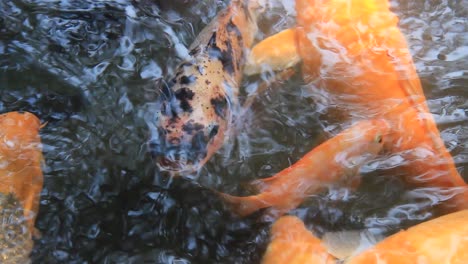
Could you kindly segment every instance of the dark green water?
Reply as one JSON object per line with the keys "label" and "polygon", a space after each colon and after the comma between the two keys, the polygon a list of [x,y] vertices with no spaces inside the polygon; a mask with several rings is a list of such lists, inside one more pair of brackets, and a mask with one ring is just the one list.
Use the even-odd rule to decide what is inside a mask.
{"label": "dark green water", "polygon": [[[209,188],[240,194],[247,182],[257,178],[270,176],[296,161],[320,141],[323,123],[317,121],[319,106],[314,105],[301,87],[300,77],[271,88],[256,101],[236,136],[207,165],[195,178],[196,182],[180,179],[169,182],[158,173],[145,149],[148,136],[147,120],[152,118],[152,103],[156,99],[155,80],[171,73],[196,35],[226,3],[222,1],[153,0],[127,1],[3,0],[0,4],[0,113],[21,109],[35,113],[47,125],[41,132],[46,160],[45,183],[37,225],[43,236],[36,241],[32,257],[33,263],[258,263],[267,241],[268,223],[257,222],[258,214],[244,220],[231,215]],[[402,31],[406,35],[432,111],[445,141],[452,153],[463,176],[468,180],[468,72],[467,1],[402,1],[392,1],[393,10],[399,15]],[[423,210],[425,203],[416,199],[419,190],[408,190],[398,178],[367,177],[357,193],[341,188],[313,198],[293,212],[301,217],[317,232],[347,228],[382,228],[390,232],[430,218],[430,211]],[[268,20],[276,24],[271,30],[285,27],[291,20],[282,9],[269,14]]]}

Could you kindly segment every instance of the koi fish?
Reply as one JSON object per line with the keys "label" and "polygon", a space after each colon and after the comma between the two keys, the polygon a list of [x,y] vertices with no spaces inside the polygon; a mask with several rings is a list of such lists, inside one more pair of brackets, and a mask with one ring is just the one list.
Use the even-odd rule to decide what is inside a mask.
{"label": "koi fish", "polygon": [[[438,208],[448,212],[468,208],[468,196],[467,185],[457,171],[453,159],[446,148],[427,105],[423,90],[404,37],[398,28],[398,17],[389,10],[389,1],[375,0],[296,0],[297,26],[274,35],[254,46],[247,60],[246,73],[253,74],[260,72],[265,64],[276,70],[283,69],[301,61],[304,81],[310,84],[311,91],[323,95],[330,110],[325,120],[332,125],[349,124],[364,120],[383,119],[387,121],[391,130],[385,141],[384,151],[403,160],[396,168],[398,173],[403,172],[407,182],[415,186],[447,189],[452,193],[447,200],[439,201]],[[270,189],[269,194],[277,193],[276,200],[285,200],[284,192]],[[334,151],[343,151],[322,148],[331,158]],[[307,175],[296,173],[298,177],[308,178]],[[278,180],[279,176],[273,176],[272,179]],[[388,170],[390,175],[396,172]],[[249,209],[241,214],[253,211]],[[279,175],[287,175],[280,171]]]}
{"label": "koi fish", "polygon": [[32,249],[33,243],[32,238],[37,232],[34,227],[36,217],[38,213],[40,193],[42,189],[43,181],[43,176],[41,168],[41,164],[43,160],[40,144],[39,130],[42,126],[38,118],[30,113],[12,112],[0,115],[0,215],[1,219],[0,232],[0,258],[3,263],[29,263],[29,254]]}
{"label": "koi fish", "polygon": [[224,194],[220,194],[224,200],[230,204],[235,212],[242,216],[248,215],[261,208],[273,207],[272,216],[285,213],[296,207],[308,196],[339,182],[348,182],[350,186],[358,184],[360,180],[356,174],[361,166],[374,158],[381,150],[386,141],[386,137],[390,129],[390,125],[384,120],[378,120],[362,121],[350,128],[345,130],[333,138],[323,143],[311,151],[290,167],[283,170],[274,176],[254,183],[261,192],[257,195],[242,197],[237,197]]}
{"label": "koi fish", "polygon": [[320,239],[316,237],[308,230],[300,219],[294,216],[283,216],[276,221],[273,225],[270,232],[271,239],[261,262],[263,264],[281,264],[285,263],[292,264],[335,264],[337,259],[328,253],[326,248]]}
{"label": "koi fish", "polygon": [[216,17],[209,25],[204,28],[189,48],[189,57],[177,67],[175,76],[168,81],[161,82],[161,94],[159,104],[157,124],[149,124],[154,128],[153,139],[150,143],[150,151],[154,157],[159,169],[180,172],[196,172],[222,146],[229,129],[239,110],[238,95],[243,73],[243,69],[247,50],[252,46],[257,29],[256,18],[261,6],[257,1],[233,0],[231,4]]}
{"label": "koi fish", "polygon": [[468,210],[464,210],[449,214],[421,223],[406,230],[401,231],[382,240],[374,245],[365,245],[365,249],[361,249],[363,242],[362,237],[358,231],[349,236],[341,236],[341,239],[347,238],[351,241],[333,240],[339,245],[333,245],[336,249],[344,246],[345,250],[337,249],[341,252],[342,258],[332,254],[327,242],[316,237],[306,228],[301,220],[294,216],[283,216],[274,223],[271,229],[271,240],[263,257],[262,264],[286,263],[315,264],[324,263],[366,264],[421,263],[433,264],[444,263],[450,264],[460,263],[468,263],[468,253],[466,249],[468,245]]}
{"label": "koi fish", "polygon": [[395,263],[407,264],[414,263],[439,264],[440,263],[452,264],[459,263],[468,263],[468,253],[466,250],[468,247],[468,210],[464,210],[454,213],[448,214],[412,227],[407,230],[399,232],[385,239],[374,246],[351,258],[345,263],[350,264]]}

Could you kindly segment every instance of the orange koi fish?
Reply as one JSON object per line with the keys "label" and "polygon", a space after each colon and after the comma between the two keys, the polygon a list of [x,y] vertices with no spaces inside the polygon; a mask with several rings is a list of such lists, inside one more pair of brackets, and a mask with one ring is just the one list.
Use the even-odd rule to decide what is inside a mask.
{"label": "orange koi fish", "polygon": [[298,206],[307,196],[339,182],[358,183],[360,179],[355,176],[361,165],[369,161],[379,153],[383,146],[390,128],[389,124],[384,120],[377,119],[369,121],[363,121],[350,128],[345,130],[333,138],[318,146],[289,168],[285,169],[274,176],[263,180],[257,180],[256,185],[260,188],[261,194],[245,197],[236,197],[225,194],[220,194],[224,199],[234,206],[233,210],[241,215],[247,215],[261,208],[274,207],[275,211],[270,213],[277,214],[282,214]]}
{"label": "orange koi fish", "polygon": [[463,210],[458,212],[452,213],[414,226],[405,231],[401,231],[387,238],[370,248],[350,259],[346,264],[369,264],[386,263],[391,264],[395,263],[404,264],[416,263],[435,264],[456,264],[468,263],[468,224],[468,210]]}
{"label": "orange koi fish", "polygon": [[[450,190],[452,196],[445,201],[440,201],[440,208],[448,212],[468,208],[468,196],[467,185],[457,171],[452,158],[445,146],[432,116],[429,111],[423,91],[404,37],[397,26],[398,18],[389,9],[389,1],[381,0],[296,0],[297,24],[296,28],[286,30],[268,38],[253,47],[245,71],[250,74],[259,73],[265,64],[278,71],[302,60],[303,76],[312,91],[327,96],[321,96],[330,110],[326,118],[328,123],[338,125],[355,123],[363,120],[384,119],[390,127],[390,132],[385,141],[384,151],[403,160],[396,169],[398,173],[403,173],[408,183],[421,187],[435,187]],[[308,179],[311,174],[303,174],[293,166],[288,172],[283,171],[271,179],[278,182],[280,177],[292,178],[287,175]],[[268,195],[276,195],[276,199],[280,201],[287,200],[280,186],[268,189]],[[321,171],[329,164],[309,162],[310,171]],[[333,149],[318,147],[330,157],[334,157]],[[251,213],[253,208],[239,212],[243,214]],[[303,188],[296,192],[304,192]]]}
{"label": "orange koi fish", "polygon": [[41,166],[43,159],[39,134],[39,130],[41,126],[40,120],[34,115],[30,113],[12,112],[0,115],[0,192],[4,197],[11,195],[21,205],[24,217],[27,221],[27,225],[30,231],[34,232],[34,225],[39,207],[39,199],[43,184],[43,176]]}
{"label": "orange koi fish", "polygon": [[217,16],[209,25],[205,27],[189,48],[189,57],[177,67],[175,76],[161,83],[161,91],[157,121],[148,125],[154,130],[150,144],[150,151],[154,157],[159,169],[181,173],[189,173],[198,171],[224,143],[225,139],[239,109],[238,97],[246,56],[246,52],[253,44],[255,35],[257,31],[256,16],[262,8],[258,1],[238,0],[233,0],[230,5]]}
{"label": "orange koi fish", "polygon": [[329,254],[320,239],[316,238],[304,225],[302,221],[296,217],[292,216],[283,216],[275,222],[271,229],[271,240],[262,259],[262,264],[282,264],[286,263],[291,264],[332,264],[336,263],[336,258]]}
{"label": "orange koi fish", "polygon": [[[287,263],[309,264],[326,263],[367,264],[407,264],[414,263],[437,264],[441,263],[452,264],[468,263],[468,238],[468,210],[462,210],[417,225],[388,237],[374,245],[360,251],[359,247],[362,246],[362,236],[349,236],[350,241],[334,241],[339,244],[344,244],[344,250],[339,251],[347,256],[342,259],[335,257],[330,251],[326,242],[319,239],[308,231],[301,220],[293,216],[283,216],[274,223],[271,230],[271,241],[262,259],[262,264]],[[341,245],[332,245],[337,249]],[[348,245],[354,243],[354,248]]]}

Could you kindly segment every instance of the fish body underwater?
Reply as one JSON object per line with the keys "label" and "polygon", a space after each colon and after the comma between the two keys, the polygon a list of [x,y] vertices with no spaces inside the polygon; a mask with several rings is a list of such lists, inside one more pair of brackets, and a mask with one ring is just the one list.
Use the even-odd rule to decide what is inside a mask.
{"label": "fish body underwater", "polygon": [[175,70],[175,76],[166,81],[161,82],[159,102],[158,117],[156,124],[150,124],[154,129],[150,146],[150,151],[154,157],[159,168],[165,170],[181,173],[190,173],[198,171],[223,144],[236,115],[239,111],[238,95],[243,73],[243,69],[247,51],[254,42],[254,37],[257,31],[256,16],[261,7],[256,1],[233,0],[227,8],[219,13],[215,19],[204,28],[189,48],[189,56]]}
{"label": "fish body underwater", "polygon": [[0,257],[1,263],[29,263],[29,254],[32,249],[32,236],[38,233],[34,227],[39,208],[39,200],[42,189],[43,181],[43,176],[41,168],[43,160],[39,131],[42,125],[37,117],[30,113],[11,112],[0,115],[0,216],[2,220],[0,227]]}
{"label": "fish body underwater", "polygon": [[[391,175],[403,175],[406,181],[412,186],[433,188],[449,194],[435,203],[442,213],[456,211],[468,207],[468,197],[467,184],[457,171],[452,157],[446,148],[427,105],[425,96],[404,37],[398,27],[398,17],[390,11],[388,1],[362,0],[296,0],[297,26],[269,37],[253,47],[249,57],[246,72],[253,74],[260,72],[265,63],[277,71],[301,60],[303,77],[316,102],[324,105],[328,110],[324,115],[326,125],[340,127],[344,124],[352,126],[364,120],[385,119],[390,126],[390,132],[386,137],[383,149],[386,154],[402,161],[397,164],[387,165],[384,173]],[[248,211],[239,211],[240,215],[252,212],[251,207]],[[286,197],[278,196],[276,200],[282,200]],[[308,177],[306,174],[298,177]]]}
{"label": "fish body underwater", "polygon": [[225,200],[234,205],[233,210],[242,215],[247,215],[261,208],[274,207],[272,214],[282,214],[298,206],[306,197],[327,187],[341,182],[350,185],[355,185],[361,182],[357,172],[361,166],[375,157],[381,150],[385,142],[385,138],[390,128],[386,120],[363,121],[350,128],[345,130],[333,138],[323,143],[311,151],[290,167],[285,169],[274,176],[263,180],[259,180],[254,184],[260,190],[260,194],[246,197],[236,197],[225,194],[221,194]]}
{"label": "fish body underwater", "polygon": [[316,237],[308,230],[300,219],[294,216],[283,216],[276,221],[273,225],[270,232],[270,242],[262,259],[262,264],[281,264],[285,263],[292,264],[332,264],[336,263],[336,258],[330,255],[320,239]]}
{"label": "fish body underwater", "polygon": [[[335,257],[331,252],[327,241],[318,238],[308,230],[300,219],[294,216],[284,216],[278,219],[273,225],[270,232],[270,242],[262,260],[262,264],[287,263],[313,264],[324,263],[367,264],[423,263],[432,264],[440,263],[455,264],[468,263],[468,254],[466,250],[468,243],[468,210],[464,210],[445,215],[417,225],[392,235],[373,245],[362,245],[363,241],[358,232],[354,232],[351,236],[341,236],[341,241],[335,238],[333,247],[337,249],[342,247],[340,257]],[[351,241],[342,241],[346,237]],[[341,235],[347,232],[345,230]]]}
{"label": "fish body underwater", "polygon": [[441,263],[452,264],[457,264],[468,263],[468,227],[468,210],[462,210],[462,211],[451,213],[417,225],[388,237],[374,246],[358,254],[345,263],[349,264],[398,263],[405,264],[416,263],[437,264]]}

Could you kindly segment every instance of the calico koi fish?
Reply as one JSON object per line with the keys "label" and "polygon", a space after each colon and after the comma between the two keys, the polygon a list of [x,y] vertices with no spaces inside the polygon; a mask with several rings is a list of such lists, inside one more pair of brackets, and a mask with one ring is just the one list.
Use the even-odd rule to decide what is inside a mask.
{"label": "calico koi fish", "polygon": [[[468,196],[467,185],[457,171],[451,156],[446,148],[427,105],[423,90],[404,37],[397,26],[398,17],[390,11],[388,1],[376,0],[296,0],[297,26],[274,35],[254,46],[249,56],[245,71],[250,74],[259,73],[265,64],[276,70],[280,70],[302,61],[303,77],[313,93],[322,94],[329,111],[326,120],[330,125],[352,124],[363,120],[384,119],[390,127],[390,132],[385,141],[384,151],[404,161],[393,170],[387,170],[388,174],[403,173],[408,183],[421,187],[434,187],[449,190],[453,194],[445,201],[439,201],[441,209],[447,212],[468,208]],[[277,201],[287,200],[286,193],[278,185],[257,196],[274,195]],[[277,181],[282,177],[290,178],[289,173],[308,180],[311,174],[303,174],[293,166],[287,174],[284,170],[270,179]],[[325,163],[311,163],[309,171],[320,170],[320,166],[326,167]],[[318,147],[330,157],[342,150],[325,149]],[[239,212],[244,215],[254,211],[253,206]],[[305,192],[299,188],[296,192]],[[239,203],[246,199],[237,199]]]}
{"label": "calico koi fish", "polygon": [[386,121],[378,120],[362,121],[315,148],[290,167],[283,170],[274,176],[254,183],[260,190],[260,194],[246,197],[237,197],[224,194],[220,194],[224,199],[234,206],[233,210],[241,215],[247,215],[261,208],[275,207],[273,214],[282,214],[296,207],[308,196],[339,182],[346,182],[351,186],[359,183],[358,171],[361,166],[374,158],[381,151],[391,126]]}
{"label": "calico koi fish", "polygon": [[256,18],[261,7],[256,1],[238,0],[233,0],[231,4],[216,17],[209,25],[205,27],[190,47],[189,57],[177,67],[175,76],[167,82],[162,82],[160,89],[162,93],[160,97],[157,124],[151,124],[157,129],[150,144],[150,151],[155,158],[158,166],[163,170],[179,172],[193,172],[198,170],[223,144],[229,128],[232,124],[236,114],[239,110],[238,96],[247,50],[252,46],[257,29]]}
{"label": "calico koi fish", "polygon": [[43,160],[40,143],[39,130],[42,126],[38,118],[34,115],[30,113],[12,112],[0,115],[0,216],[2,220],[0,227],[0,258],[3,263],[28,263],[29,253],[32,249],[32,237],[36,232],[34,226],[39,207],[39,200],[43,184],[43,176],[41,168],[41,164]]}

